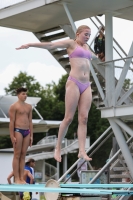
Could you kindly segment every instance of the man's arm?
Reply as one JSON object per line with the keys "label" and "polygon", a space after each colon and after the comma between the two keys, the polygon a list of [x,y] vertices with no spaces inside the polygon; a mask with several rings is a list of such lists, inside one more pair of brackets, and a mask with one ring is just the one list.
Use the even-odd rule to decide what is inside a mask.
{"label": "man's arm", "polygon": [[29,170],[27,173],[27,175],[30,179],[30,184],[33,184],[34,180],[33,176],[30,172]]}
{"label": "man's arm", "polygon": [[30,130],[30,146],[32,146],[33,140],[33,130],[32,117],[32,105],[31,107],[29,117],[29,124],[30,128],[29,126]]}
{"label": "man's arm", "polygon": [[16,144],[16,139],[14,133],[14,129],[15,119],[16,111],[14,105],[11,105],[10,109],[9,110],[10,123],[9,126],[10,136],[13,146]]}
{"label": "man's arm", "polygon": [[11,179],[14,175],[13,171],[12,171],[7,178],[8,184],[11,184]]}

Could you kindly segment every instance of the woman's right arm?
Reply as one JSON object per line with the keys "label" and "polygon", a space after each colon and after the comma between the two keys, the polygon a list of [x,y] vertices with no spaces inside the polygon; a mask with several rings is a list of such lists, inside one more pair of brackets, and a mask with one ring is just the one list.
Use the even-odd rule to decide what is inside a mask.
{"label": "woman's right arm", "polygon": [[44,42],[40,43],[42,42],[38,43],[31,43],[23,45],[18,48],[15,49],[17,50],[30,48],[29,47],[43,48],[49,50],[55,49],[58,48],[68,48],[72,45],[70,44],[74,41],[71,39],[66,39],[68,40],[64,40],[56,42]]}

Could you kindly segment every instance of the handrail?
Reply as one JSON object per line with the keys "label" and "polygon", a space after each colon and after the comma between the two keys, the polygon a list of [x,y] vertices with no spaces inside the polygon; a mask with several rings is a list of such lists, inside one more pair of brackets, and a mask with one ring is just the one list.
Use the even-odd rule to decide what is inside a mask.
{"label": "handrail", "polygon": [[[115,43],[119,48],[124,55],[127,56],[127,54],[119,44],[115,39],[114,37],[113,40]],[[101,26],[105,28],[105,27],[101,21],[99,20],[97,16],[95,16],[95,18],[99,23]],[[120,52],[118,52],[116,48],[113,46],[114,49],[121,58],[122,58],[122,54],[121,56]],[[90,18],[90,19],[97,28],[99,29],[99,28],[92,18]],[[133,71],[131,68],[130,67],[131,71]],[[91,46],[92,44],[93,42],[91,42]],[[131,62],[132,63],[133,65],[133,62]],[[94,41],[94,39],[92,40]]]}
{"label": "handrail", "polygon": [[[103,140],[102,141],[94,150],[89,156],[91,157],[98,149],[102,146],[113,133],[112,131],[107,137]],[[67,180],[66,179],[64,183],[66,183],[77,171],[77,170],[81,168],[81,166],[87,161],[83,161],[85,162],[81,163],[81,165],[69,176]]]}
{"label": "handrail", "polygon": [[[118,61],[128,59],[133,58],[133,56],[128,56],[130,57],[121,58],[107,61],[103,62],[97,63],[99,65],[103,65],[109,63]],[[132,68],[131,70],[133,70]]]}
{"label": "handrail", "polygon": [[[89,183],[89,184],[94,183],[94,182],[98,177],[99,179],[99,177],[106,169],[111,163],[112,161],[113,163],[113,161],[118,155],[121,151],[121,149],[119,149],[114,155],[104,166],[92,179]],[[126,142],[127,144],[131,141],[132,137],[130,137]]]}
{"label": "handrail", "polygon": [[[127,55],[125,51],[124,51],[117,41],[113,38],[113,40],[124,54],[125,54],[126,57]],[[101,24],[101,26],[105,27],[104,26],[100,20],[99,20],[97,16],[95,16],[96,20]]]}

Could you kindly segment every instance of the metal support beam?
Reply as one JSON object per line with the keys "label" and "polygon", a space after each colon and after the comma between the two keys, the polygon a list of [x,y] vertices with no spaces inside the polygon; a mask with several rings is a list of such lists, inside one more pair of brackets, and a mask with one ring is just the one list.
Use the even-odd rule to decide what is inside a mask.
{"label": "metal support beam", "polygon": [[36,108],[34,106],[33,108],[40,118],[41,119],[43,120],[43,118]]}
{"label": "metal support beam", "polygon": [[60,173],[59,174],[60,170],[60,165],[58,161],[57,163],[57,181],[59,179]]}
{"label": "metal support beam", "polygon": [[[98,32],[99,34],[102,28],[102,25],[98,30],[90,44],[90,48],[91,46],[95,40],[98,34]],[[91,18],[90,17],[90,19],[91,19]]]}
{"label": "metal support beam", "polygon": [[[119,154],[121,151],[121,149],[120,149],[113,155],[114,156],[109,159],[109,160],[102,168],[94,177],[95,178],[91,178],[93,179],[89,182],[89,184],[93,183],[98,179],[96,178],[100,178],[98,177],[108,168],[106,167],[110,167],[108,166],[115,160],[113,159],[117,159],[116,158]],[[127,143],[127,144],[131,141],[132,137],[130,137],[126,143]]]}
{"label": "metal support beam", "polygon": [[76,27],[73,19],[66,4],[64,1],[62,4],[65,10],[71,25],[74,32],[75,34],[76,32]]}
{"label": "metal support beam", "polygon": [[120,117],[125,117],[127,119],[132,119],[133,117],[133,104],[129,104],[131,105],[123,105],[116,107],[98,108],[101,110],[101,117],[104,118]]}
{"label": "metal support beam", "polygon": [[[122,87],[123,87],[123,84],[126,77],[128,71],[130,67],[130,64],[132,60],[132,58],[126,59],[126,62],[125,63],[120,77],[115,90],[115,101],[117,102],[118,99],[120,95]],[[128,54],[128,58],[129,57],[133,55],[133,42],[130,49],[130,50]]]}
{"label": "metal support beam", "polygon": [[119,126],[115,123],[115,119],[111,118],[108,119],[111,125],[113,130],[118,143],[120,148],[125,160],[130,172],[130,173],[133,178],[133,166],[132,168],[133,164],[133,160],[129,150],[128,145],[127,145],[123,135]]}
{"label": "metal support beam", "polygon": [[119,99],[119,102],[118,100],[117,105],[121,105],[131,94],[133,91],[133,86]]}
{"label": "metal support beam", "polygon": [[133,130],[119,119],[115,119],[115,122],[123,129],[131,136],[133,137]]}
{"label": "metal support beam", "polygon": [[[113,32],[112,13],[108,12],[106,13],[105,14],[105,30],[106,34],[105,45],[105,57],[106,61],[113,60]],[[110,106],[115,106],[114,91],[115,87],[114,70],[113,62],[106,64],[105,72],[106,86],[106,99],[109,107]]]}
{"label": "metal support beam", "polygon": [[107,103],[105,99],[105,95],[104,94],[101,86],[95,72],[91,63],[90,64],[90,70],[94,80],[95,80],[95,82],[101,97],[105,105],[106,107],[107,105]]}
{"label": "metal support beam", "polygon": [[[92,149],[96,146],[94,145],[97,145],[100,140],[103,139],[104,136],[111,130],[111,126],[109,127],[108,127],[102,135],[92,144],[86,152],[87,153]],[[59,177],[61,178],[57,181],[60,182],[61,182],[66,175],[77,165],[80,159],[81,159],[83,158],[79,158],[66,172],[61,176],[63,177]]]}
{"label": "metal support beam", "polygon": [[42,160],[42,181],[45,182],[45,160]]}
{"label": "metal support beam", "polygon": [[71,25],[65,24],[67,25],[60,25],[60,26],[71,39],[75,39],[75,32],[73,30]]}
{"label": "metal support beam", "polygon": [[5,118],[9,118],[7,116],[1,108],[0,109]]}
{"label": "metal support beam", "polygon": [[[67,154],[64,154],[63,157],[63,175],[67,170]],[[64,139],[65,143],[65,147],[67,147],[67,139],[66,138]]]}

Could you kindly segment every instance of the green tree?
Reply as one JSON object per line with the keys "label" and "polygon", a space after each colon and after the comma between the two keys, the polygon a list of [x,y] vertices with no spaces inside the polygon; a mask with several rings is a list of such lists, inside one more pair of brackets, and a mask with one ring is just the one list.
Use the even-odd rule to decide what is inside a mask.
{"label": "green tree", "polygon": [[[125,79],[123,87],[127,92],[133,85],[133,82],[131,82],[131,79]],[[133,98],[133,92],[130,96]]]}
{"label": "green tree", "polygon": [[129,89],[133,84],[132,82],[131,84],[131,79],[125,79],[123,87],[125,90],[129,90]]}
{"label": "green tree", "polygon": [[12,145],[11,140],[9,136],[0,136],[0,149],[11,148],[12,148]]}
{"label": "green tree", "polygon": [[28,90],[28,96],[34,97],[38,97],[38,94],[41,93],[39,92],[43,90],[43,88],[40,84],[40,83],[36,81],[36,79],[32,76],[29,75],[25,72],[20,72],[17,77],[14,77],[12,81],[8,86],[8,88],[4,88],[7,95],[9,93],[14,96],[15,94],[16,96],[16,89],[22,87],[26,87]]}

